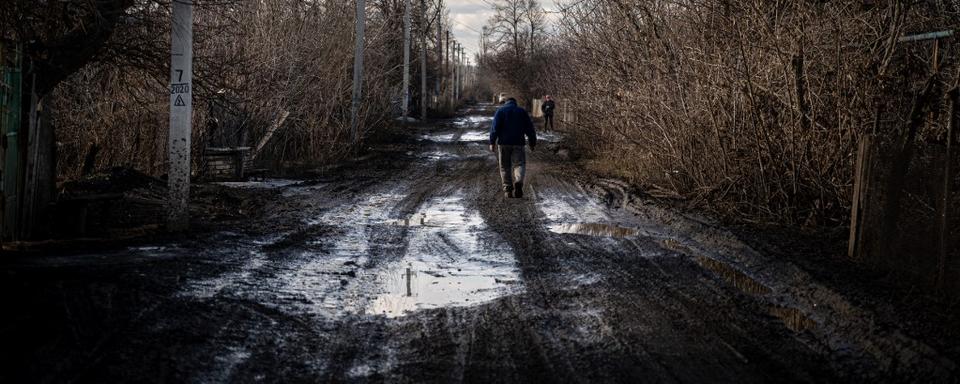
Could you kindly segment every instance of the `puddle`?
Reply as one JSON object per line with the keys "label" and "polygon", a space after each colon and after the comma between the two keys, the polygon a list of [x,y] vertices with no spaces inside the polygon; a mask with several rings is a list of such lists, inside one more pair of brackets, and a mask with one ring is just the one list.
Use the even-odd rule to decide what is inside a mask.
{"label": "puddle", "polygon": [[[254,301],[269,307],[295,314],[309,313],[324,316],[337,316],[344,313],[362,311],[365,304],[363,297],[366,292],[355,281],[362,278],[363,268],[359,267],[368,262],[369,255],[387,251],[388,246],[398,247],[402,245],[381,244],[370,236],[371,227],[386,221],[389,213],[403,198],[400,194],[373,194],[351,205],[339,206],[305,222],[309,226],[330,226],[331,232],[318,232],[315,239],[296,240],[314,248],[313,243],[323,242],[324,252],[300,251],[279,256],[270,247],[289,236],[277,235],[252,240],[251,245],[235,270],[210,278],[188,282],[181,295],[201,299],[220,297],[231,297]],[[223,252],[237,252],[237,249],[227,249]],[[391,234],[385,234],[386,239],[392,239]]]}
{"label": "puddle", "polygon": [[372,314],[383,314],[389,317],[398,317],[415,310],[444,307],[473,305],[492,300],[511,293],[510,286],[519,284],[519,277],[510,270],[480,263],[433,264],[417,260],[385,273],[381,275],[384,292],[374,300],[368,312]]}
{"label": "puddle", "polygon": [[487,228],[479,214],[464,207],[462,197],[454,196],[429,200],[409,219],[393,223],[411,227],[408,247],[402,259],[383,268],[378,274],[377,280],[380,291],[370,304],[366,313],[397,317],[416,310],[433,308],[474,305],[518,292],[521,287],[519,274],[512,251]]}
{"label": "puddle", "polygon": [[460,133],[461,132],[447,133],[427,133],[419,135],[419,140],[424,141],[430,141],[440,143],[469,142],[483,142],[489,140],[489,133],[481,131],[471,131]]}
{"label": "puddle", "polygon": [[480,132],[473,131],[469,132],[463,133],[458,141],[461,142],[485,142],[489,141],[489,137],[490,137],[488,132]]}
{"label": "puddle", "polygon": [[449,143],[454,141],[455,133],[427,133],[419,135],[419,140],[424,141],[430,141],[442,143]]}
{"label": "puddle", "polygon": [[[447,130],[443,132],[436,132],[422,133],[417,138],[422,141],[431,141],[439,143],[470,142],[483,142],[489,140],[488,126],[492,120],[492,115],[472,115],[459,118],[446,125]],[[484,128],[479,130],[474,130],[477,128]],[[451,128],[454,132],[450,133]]]}
{"label": "puddle", "polygon": [[318,218],[305,220],[305,224],[310,225],[328,224],[333,225],[361,226],[368,224],[385,222],[390,209],[399,203],[404,197],[398,194],[372,194],[364,200],[357,202],[357,203],[327,212]]}
{"label": "puddle", "polygon": [[261,181],[228,182],[217,182],[213,184],[231,188],[244,189],[274,189],[281,188],[302,183],[298,180],[276,179],[266,179]]}
{"label": "puddle", "polygon": [[422,153],[419,157],[431,160],[446,160],[455,159],[459,157],[459,155],[449,152],[443,151],[439,151],[426,152]]}
{"label": "puddle", "polygon": [[811,319],[798,309],[790,307],[784,307],[774,306],[769,308],[770,314],[780,319],[785,325],[789,329],[796,332],[802,332],[806,330],[812,329],[818,326],[817,322]]}
{"label": "puddle", "polygon": [[577,234],[601,237],[622,238],[639,236],[643,233],[637,229],[621,227],[607,224],[597,223],[579,223],[575,224],[556,224],[548,227],[551,232],[562,234]]}
{"label": "puddle", "polygon": [[580,195],[542,195],[537,201],[538,208],[544,215],[547,222],[546,226],[549,231],[560,234],[579,234],[599,237],[618,238],[627,238],[648,235],[647,231],[636,228],[625,227],[606,223],[618,221],[623,217],[613,217],[608,209],[593,199]]}
{"label": "puddle", "polygon": [[475,125],[482,124],[488,124],[492,123],[493,117],[492,113],[488,115],[472,115],[459,118],[452,123],[457,126]]}
{"label": "puddle", "polygon": [[334,318],[349,314],[372,314],[396,317],[421,309],[470,306],[519,292],[523,288],[512,250],[495,232],[489,230],[479,213],[466,207],[462,194],[427,200],[415,214],[403,221],[389,218],[405,196],[398,194],[373,194],[353,204],[337,207],[306,223],[317,228],[304,241],[307,249],[285,248],[276,251],[269,248],[276,238],[260,238],[228,252],[244,249],[235,269],[214,277],[187,282],[181,295],[201,299],[228,297],[255,301],[269,307],[292,314],[308,314]]}
{"label": "puddle", "polygon": [[560,141],[560,136],[554,132],[550,132],[538,131],[537,134],[538,141],[549,142],[554,143]]}
{"label": "puddle", "polygon": [[[462,204],[462,199],[457,197],[450,197],[432,200],[429,205],[408,218],[387,221],[388,224],[415,227],[425,226],[426,227],[447,228],[457,226],[459,230],[467,229],[477,231],[483,228],[483,220],[477,214],[468,214]],[[456,235],[461,235],[453,232],[446,232],[443,236]]]}
{"label": "puddle", "polygon": [[754,295],[765,295],[771,293],[771,289],[745,274],[724,263],[702,256],[696,256],[695,259],[698,264],[716,273],[726,281],[742,291]]}
{"label": "puddle", "polygon": [[607,213],[605,207],[591,199],[580,196],[569,195],[565,196],[561,195],[542,195],[537,201],[537,206],[549,222],[558,223],[609,222],[611,219]]}

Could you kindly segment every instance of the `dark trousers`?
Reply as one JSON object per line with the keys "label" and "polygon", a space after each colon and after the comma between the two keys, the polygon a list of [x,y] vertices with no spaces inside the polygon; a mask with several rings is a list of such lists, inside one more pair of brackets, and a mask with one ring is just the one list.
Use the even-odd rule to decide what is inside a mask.
{"label": "dark trousers", "polygon": [[514,190],[514,183],[523,183],[525,176],[525,145],[499,145],[497,154],[500,173],[504,191],[508,192]]}
{"label": "dark trousers", "polygon": [[553,114],[545,114],[544,117],[544,129],[547,130],[554,130],[554,118]]}

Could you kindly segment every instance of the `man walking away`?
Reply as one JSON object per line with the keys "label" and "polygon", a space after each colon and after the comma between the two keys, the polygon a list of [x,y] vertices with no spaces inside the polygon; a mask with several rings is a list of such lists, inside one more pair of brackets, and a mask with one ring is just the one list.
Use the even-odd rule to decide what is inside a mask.
{"label": "man walking away", "polygon": [[490,150],[497,154],[499,169],[503,185],[503,190],[506,197],[522,198],[523,194],[522,189],[525,176],[525,151],[524,146],[528,137],[530,149],[534,150],[536,143],[536,135],[532,121],[527,111],[517,105],[516,99],[511,97],[507,99],[506,103],[496,111],[490,131]]}
{"label": "man walking away", "polygon": [[[541,106],[541,110],[544,116],[544,129],[552,131],[554,130],[554,118],[555,102],[549,94],[544,97],[544,101]],[[549,128],[546,127],[549,125]]]}

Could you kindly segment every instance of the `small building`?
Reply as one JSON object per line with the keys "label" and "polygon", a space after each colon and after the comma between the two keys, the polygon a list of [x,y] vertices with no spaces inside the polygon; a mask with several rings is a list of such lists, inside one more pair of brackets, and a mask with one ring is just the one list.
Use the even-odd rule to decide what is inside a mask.
{"label": "small building", "polygon": [[250,159],[250,147],[211,147],[204,150],[203,165],[203,178],[212,181],[221,181],[242,180],[245,176],[245,169]]}

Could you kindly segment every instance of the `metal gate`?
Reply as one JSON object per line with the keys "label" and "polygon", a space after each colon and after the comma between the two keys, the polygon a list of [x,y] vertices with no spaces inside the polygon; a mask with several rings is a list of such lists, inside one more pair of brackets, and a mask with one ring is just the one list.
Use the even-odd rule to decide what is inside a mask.
{"label": "metal gate", "polygon": [[0,42],[0,242],[4,238],[13,238],[17,230],[19,188],[18,184],[20,169],[18,150],[19,146],[18,133],[20,127],[22,74],[21,67],[21,53],[18,46]]}

